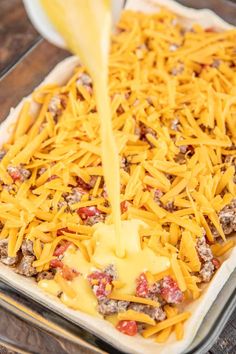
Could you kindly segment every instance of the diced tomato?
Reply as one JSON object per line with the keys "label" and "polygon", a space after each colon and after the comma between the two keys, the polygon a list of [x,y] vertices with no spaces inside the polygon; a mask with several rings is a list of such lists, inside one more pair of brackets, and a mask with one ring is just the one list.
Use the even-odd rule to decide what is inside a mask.
{"label": "diced tomato", "polygon": [[61,236],[65,233],[63,232],[70,233],[74,234],[75,232],[70,230],[66,227],[64,228],[58,229],[57,232],[57,236]]}
{"label": "diced tomato", "polygon": [[88,193],[88,191],[80,187],[75,187],[76,190],[79,191],[80,194],[83,195]]}
{"label": "diced tomato", "polygon": [[67,280],[71,281],[72,280],[80,274],[80,273],[71,268],[66,265],[64,265],[64,267],[62,269],[62,277]]}
{"label": "diced tomato", "polygon": [[99,299],[106,297],[111,293],[112,289],[112,280],[113,280],[111,275],[105,273],[105,272],[96,271],[90,274],[89,274],[87,278],[92,289],[97,298],[101,298]]}
{"label": "diced tomato", "polygon": [[95,215],[99,215],[102,213],[94,206],[90,206],[88,207],[82,207],[77,210],[78,215],[80,216],[82,220],[86,220],[88,217],[97,216]]}
{"label": "diced tomato", "polygon": [[154,188],[153,187],[146,185],[145,188],[145,190],[150,191]]}
{"label": "diced tomato", "polygon": [[63,264],[62,261],[61,261],[57,259],[52,259],[50,262],[50,266],[53,268],[63,268]]}
{"label": "diced tomato", "polygon": [[21,175],[19,171],[16,170],[16,171],[10,173],[10,175],[14,182],[15,181],[20,180],[21,179]]}
{"label": "diced tomato", "polygon": [[137,280],[136,293],[137,296],[142,297],[146,297],[148,294],[148,282],[145,273],[141,273]]}
{"label": "diced tomato", "polygon": [[212,260],[212,264],[213,264],[216,270],[219,269],[219,268],[221,264],[220,262],[217,258],[213,258]]}
{"label": "diced tomato", "polygon": [[56,175],[54,175],[50,176],[47,180],[47,182],[49,182],[55,179],[60,178]]}
{"label": "diced tomato", "polygon": [[126,201],[123,201],[120,203],[121,213],[122,214],[126,212],[127,211],[130,204],[129,202],[125,200]]}
{"label": "diced tomato", "polygon": [[165,276],[161,282],[161,295],[166,302],[172,304],[177,304],[182,302],[183,300],[183,294],[181,290],[179,288],[176,281],[171,277],[169,276]]}
{"label": "diced tomato", "polygon": [[86,190],[86,191],[91,189],[91,187],[88,183],[84,182],[84,180],[82,178],[78,177],[77,178],[77,186],[84,190]]}
{"label": "diced tomato", "polygon": [[112,276],[104,272],[99,271],[95,271],[91,273],[88,276],[88,280],[92,282],[93,280],[97,280],[102,281],[105,279],[110,282],[111,280],[112,282]]}
{"label": "diced tomato", "polygon": [[201,72],[203,69],[207,69],[210,68],[210,65],[208,64],[201,64]]}
{"label": "diced tomato", "polygon": [[193,146],[194,145],[188,145],[187,148],[187,153],[192,156],[194,154],[195,150]]}
{"label": "diced tomato", "polygon": [[59,256],[63,254],[71,244],[72,243],[68,241],[61,245],[56,248],[53,255],[55,256]]}
{"label": "diced tomato", "polygon": [[204,236],[206,242],[210,247],[213,243],[214,242],[210,240],[206,237],[208,236]]}
{"label": "diced tomato", "polygon": [[119,321],[116,327],[117,329],[118,330],[124,334],[131,336],[135,336],[136,335],[138,331],[138,327],[136,321],[122,320],[124,321]]}
{"label": "diced tomato", "polygon": [[205,29],[205,32],[211,33],[215,33],[216,31],[214,27],[209,27]]}

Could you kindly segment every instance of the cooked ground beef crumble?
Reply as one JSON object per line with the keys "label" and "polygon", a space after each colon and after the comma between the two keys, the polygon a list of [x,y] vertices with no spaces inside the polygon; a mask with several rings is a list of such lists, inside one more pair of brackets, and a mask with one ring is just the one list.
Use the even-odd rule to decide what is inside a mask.
{"label": "cooked ground beef crumble", "polygon": [[21,166],[13,166],[9,165],[7,169],[7,170],[9,174],[12,178],[14,182],[17,181],[23,182],[31,177],[31,172],[20,165]]}
{"label": "cooked ground beef crumble", "polygon": [[233,199],[230,204],[226,206],[220,211],[219,215],[219,219],[223,229],[225,235],[228,235],[236,231],[236,199]]}

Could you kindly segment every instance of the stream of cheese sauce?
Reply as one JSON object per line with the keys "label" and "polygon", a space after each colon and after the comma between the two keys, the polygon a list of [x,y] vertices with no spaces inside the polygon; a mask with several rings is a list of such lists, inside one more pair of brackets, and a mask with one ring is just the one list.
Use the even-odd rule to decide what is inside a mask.
{"label": "stream of cheese sauce", "polygon": [[48,16],[58,31],[62,36],[71,52],[80,57],[92,77],[98,113],[100,118],[101,130],[101,143],[103,172],[104,176],[112,212],[116,233],[116,252],[119,257],[125,257],[121,229],[120,196],[120,188],[119,157],[112,129],[112,124],[110,102],[108,92],[108,66],[109,48],[111,28],[111,4],[110,0],[71,0],[67,1],[61,0],[55,0],[51,1],[45,0],[40,0]]}
{"label": "stream of cheese sauce", "polygon": [[[51,1],[41,0],[43,7],[58,31],[63,36],[68,47],[72,52],[80,57],[87,68],[93,80],[94,85],[96,102],[101,124],[101,142],[103,171],[113,215],[113,225],[98,224],[91,240],[84,242],[85,246],[95,245],[93,252],[90,256],[90,262],[86,261],[80,250],[70,246],[64,255],[63,263],[80,272],[82,276],[76,278],[69,283],[76,293],[76,297],[71,298],[62,293],[61,300],[69,307],[86,312],[93,315],[99,315],[96,308],[97,304],[96,299],[92,292],[86,279],[87,275],[99,266],[102,270],[107,265],[112,264],[116,267],[119,280],[124,284],[119,293],[134,294],[137,278],[143,271],[149,271],[153,274],[166,270],[170,265],[168,258],[156,255],[148,246],[141,247],[139,228],[145,226],[140,220],[133,220],[121,222],[120,207],[120,191],[119,158],[113,133],[108,87],[108,60],[111,24],[111,5],[109,0],[55,0]],[[43,280],[39,282],[39,286],[52,294],[57,295],[61,289],[55,280]]]}

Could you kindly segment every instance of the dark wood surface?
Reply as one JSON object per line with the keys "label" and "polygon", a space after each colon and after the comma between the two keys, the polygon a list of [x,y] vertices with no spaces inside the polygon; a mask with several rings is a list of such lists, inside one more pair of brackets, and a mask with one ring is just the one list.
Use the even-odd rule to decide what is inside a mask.
{"label": "dark wood surface", "polygon": [[[12,67],[9,73],[4,75],[4,76],[0,81],[0,122],[8,115],[10,107],[15,107],[21,99],[31,93],[34,88],[40,83],[56,64],[69,55],[66,51],[57,48],[46,41],[42,39],[33,46],[27,54],[22,58],[19,52],[19,56],[21,59],[17,64]],[[21,90],[19,90],[19,82],[20,86]],[[1,54],[1,47],[0,52]]]}
{"label": "dark wood surface", "polygon": [[192,7],[197,9],[206,8],[210,9],[216,13],[222,18],[226,21],[235,25],[236,23],[236,0],[179,0],[179,2],[186,6]]}
{"label": "dark wood surface", "polygon": [[219,337],[214,345],[209,352],[209,354],[235,354],[236,352],[236,310],[232,315],[230,319]]}
{"label": "dark wood surface", "polygon": [[24,8],[21,3],[21,0],[0,0],[0,43],[1,47],[0,52],[0,76],[18,60],[21,55],[31,48],[33,44],[37,42],[41,38],[37,32],[33,27],[28,19]]}
{"label": "dark wood surface", "polygon": [[[31,353],[40,354],[79,354],[83,351],[78,351],[78,347],[75,346],[68,341],[62,340],[43,331],[33,326],[31,326],[23,320],[17,317],[8,311],[0,307],[1,314],[0,327],[0,331],[1,337],[7,338],[8,348],[0,344],[0,354],[19,354],[14,349],[18,342],[18,348],[25,349],[23,348],[27,348],[27,352]],[[89,354],[89,352],[85,350],[83,354]]]}
{"label": "dark wood surface", "polygon": [[[27,17],[24,9],[21,0],[0,0],[0,121],[6,117],[9,111],[10,107],[14,106],[19,102],[21,98],[30,93],[34,87],[38,85],[50,70],[60,61],[68,55],[68,53],[53,46],[41,38],[32,26]],[[8,335],[10,339],[17,342],[17,337],[15,337],[18,328],[26,326],[27,340],[34,341],[36,353],[54,353],[61,354],[73,352],[72,348],[62,348],[55,338],[48,336],[43,332],[29,326],[19,319],[0,308],[0,333]],[[236,311],[235,311],[224,329],[214,345],[207,354],[236,354]],[[222,0],[191,0],[182,0],[180,2],[193,7],[201,7],[207,3],[209,7],[213,8],[231,22],[236,24],[236,6],[230,8],[225,6]],[[0,345],[0,354],[13,354],[14,352]],[[19,81],[21,89],[19,91]]]}

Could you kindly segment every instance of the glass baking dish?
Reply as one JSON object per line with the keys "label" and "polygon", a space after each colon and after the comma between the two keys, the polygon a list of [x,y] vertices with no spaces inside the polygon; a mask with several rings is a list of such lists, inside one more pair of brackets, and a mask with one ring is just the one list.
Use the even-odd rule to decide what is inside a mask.
{"label": "glass baking dish", "polygon": [[[4,309],[10,325],[12,321],[20,321],[19,325],[15,325],[12,331],[8,330],[7,333],[1,328],[3,325],[0,319],[0,343],[18,352],[29,353],[39,353],[49,352],[49,348],[53,346],[56,354],[69,353],[71,354],[76,353],[98,354],[105,353],[122,353],[99,338],[48,309],[2,282],[0,282],[0,306]],[[234,271],[223,288],[204,320],[191,345],[183,354],[204,354],[211,348],[227,322],[235,308],[236,300],[236,291],[235,287],[236,281],[236,271]],[[28,339],[30,334],[31,340]],[[42,337],[42,341],[38,340]]]}
{"label": "glass baking dish", "polygon": [[[14,331],[4,331],[0,324],[0,342],[10,348],[18,352],[27,353],[51,352],[49,348],[54,348],[56,354],[65,353],[76,353],[80,352],[87,353],[118,353],[120,352],[91,333],[67,320],[43,306],[24,294],[18,292],[7,284],[0,282],[0,305],[7,318],[13,321],[21,321],[21,325],[14,327]],[[184,354],[199,353],[205,353],[211,348],[236,306],[236,291],[235,287],[236,279],[236,271],[234,271],[221,291],[204,320],[191,345]],[[236,4],[231,1],[221,0],[208,0],[207,7],[213,10],[230,23],[236,24]],[[18,87],[19,92],[22,96],[32,91],[52,67],[55,64],[67,55],[63,52],[58,52],[55,56],[55,63],[50,63],[51,67],[47,67],[44,72],[35,74],[33,70],[30,75],[37,76],[37,80],[33,81],[30,86],[28,82],[22,78],[21,82],[15,83]],[[34,51],[40,51],[43,44],[39,42],[32,51],[28,54],[0,80],[0,88],[1,92],[7,91],[9,84],[14,77],[14,72],[19,71],[19,66],[29,65],[30,60],[34,59]],[[194,1],[186,0],[178,1],[186,6],[198,8],[206,7],[206,2],[203,0]],[[29,337],[28,332],[35,340],[25,340]],[[14,106],[17,102],[11,102],[10,105]]]}

